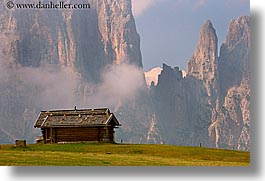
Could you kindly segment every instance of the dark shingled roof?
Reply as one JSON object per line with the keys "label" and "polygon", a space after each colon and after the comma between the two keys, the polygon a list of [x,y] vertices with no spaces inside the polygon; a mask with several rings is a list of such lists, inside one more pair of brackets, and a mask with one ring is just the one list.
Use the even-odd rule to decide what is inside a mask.
{"label": "dark shingled roof", "polygon": [[103,109],[94,109],[72,110],[63,110],[45,111],[41,111],[38,117],[34,126],[35,128],[39,128],[60,127],[84,127],[103,126],[109,125],[113,122],[115,127],[116,126],[121,126],[117,119],[116,118],[113,113],[110,113],[109,109],[105,108],[101,108]]}

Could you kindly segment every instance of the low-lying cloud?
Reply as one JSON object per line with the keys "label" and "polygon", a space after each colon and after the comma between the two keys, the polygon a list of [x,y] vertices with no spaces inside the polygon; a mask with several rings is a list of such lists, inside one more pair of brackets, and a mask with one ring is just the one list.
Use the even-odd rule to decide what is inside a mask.
{"label": "low-lying cloud", "polygon": [[145,86],[144,78],[142,69],[133,65],[126,64],[106,66],[102,71],[101,76],[101,82],[96,84],[85,81],[80,74],[70,67],[62,67],[58,65],[52,65],[39,67],[39,68],[11,66],[0,61],[0,89],[0,115],[1,113],[0,123],[1,129],[10,135],[17,138],[24,137],[28,135],[32,137],[34,133],[33,124],[40,110],[69,109],[73,109],[76,105],[78,109],[85,108],[94,108],[107,107],[111,109],[111,111],[116,111],[125,101],[133,99]]}
{"label": "low-lying cloud", "polygon": [[162,0],[132,0],[132,7],[134,16],[139,16],[150,8],[155,6],[159,3],[164,1]]}
{"label": "low-lying cloud", "polygon": [[32,103],[43,109],[60,109],[71,108],[75,105],[86,108],[93,107],[116,107],[119,103],[127,100],[135,96],[145,85],[144,81],[143,70],[140,68],[133,65],[125,64],[119,65],[109,65],[104,68],[101,74],[101,82],[97,84],[87,82],[81,78],[80,74],[76,72],[71,68],[55,66],[53,67],[47,67],[33,68],[29,67],[13,68],[9,69],[5,68],[1,64],[0,68],[1,72],[0,85],[3,89],[4,85],[9,85],[11,89],[16,89],[21,96],[27,96],[27,99],[34,97],[34,101]]}
{"label": "low-lying cloud", "polygon": [[111,107],[117,109],[121,103],[134,97],[144,86],[144,78],[142,69],[133,65],[125,64],[115,65],[107,66],[102,72],[102,83],[95,85],[91,84],[85,85],[88,87],[89,95],[84,96],[86,100],[84,105],[90,105],[94,107]]}

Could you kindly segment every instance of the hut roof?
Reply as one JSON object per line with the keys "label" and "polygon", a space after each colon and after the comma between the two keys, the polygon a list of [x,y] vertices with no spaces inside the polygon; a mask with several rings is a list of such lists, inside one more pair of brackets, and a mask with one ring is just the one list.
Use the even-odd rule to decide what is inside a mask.
{"label": "hut roof", "polygon": [[61,110],[45,111],[41,111],[34,125],[35,128],[39,128],[58,127],[86,127],[101,126],[105,126],[109,125],[114,124],[114,126],[121,126],[117,119],[116,118],[113,113],[110,112],[108,108],[104,108],[100,109],[88,109],[76,110],[78,109],[70,110]]}

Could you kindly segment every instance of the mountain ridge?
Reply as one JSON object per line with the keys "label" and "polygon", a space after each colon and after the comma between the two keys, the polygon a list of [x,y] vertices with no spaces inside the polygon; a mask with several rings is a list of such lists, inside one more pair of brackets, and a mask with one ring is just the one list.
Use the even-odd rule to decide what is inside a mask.
{"label": "mountain ridge", "polygon": [[[192,57],[187,64],[187,74],[186,78],[174,79],[178,74],[175,70],[165,65],[159,77],[163,77],[163,79],[159,78],[157,86],[152,86],[151,94],[153,99],[157,101],[156,111],[158,119],[157,124],[163,136],[168,130],[175,138],[169,142],[180,145],[201,145],[211,147],[246,150],[250,150],[250,130],[249,130],[251,119],[250,110],[249,64],[250,58],[249,54],[250,48],[249,16],[243,16],[233,21],[229,25],[226,42],[221,46],[219,58],[217,48],[218,40],[212,23],[208,20],[202,27],[196,49]],[[168,124],[172,127],[165,128],[163,124]],[[194,93],[191,89],[197,90]],[[165,115],[163,110],[167,110]],[[176,132],[180,128],[184,129]],[[170,102],[170,106],[166,105]]]}

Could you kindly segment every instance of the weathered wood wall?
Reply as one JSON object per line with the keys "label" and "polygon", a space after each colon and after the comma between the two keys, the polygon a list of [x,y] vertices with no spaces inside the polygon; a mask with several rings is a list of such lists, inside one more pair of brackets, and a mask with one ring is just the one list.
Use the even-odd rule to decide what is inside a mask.
{"label": "weathered wood wall", "polygon": [[71,142],[83,142],[81,141],[88,142],[113,142],[114,140],[114,128],[109,126],[107,127],[99,127],[79,128],[46,128],[42,130],[44,141],[46,143]]}

